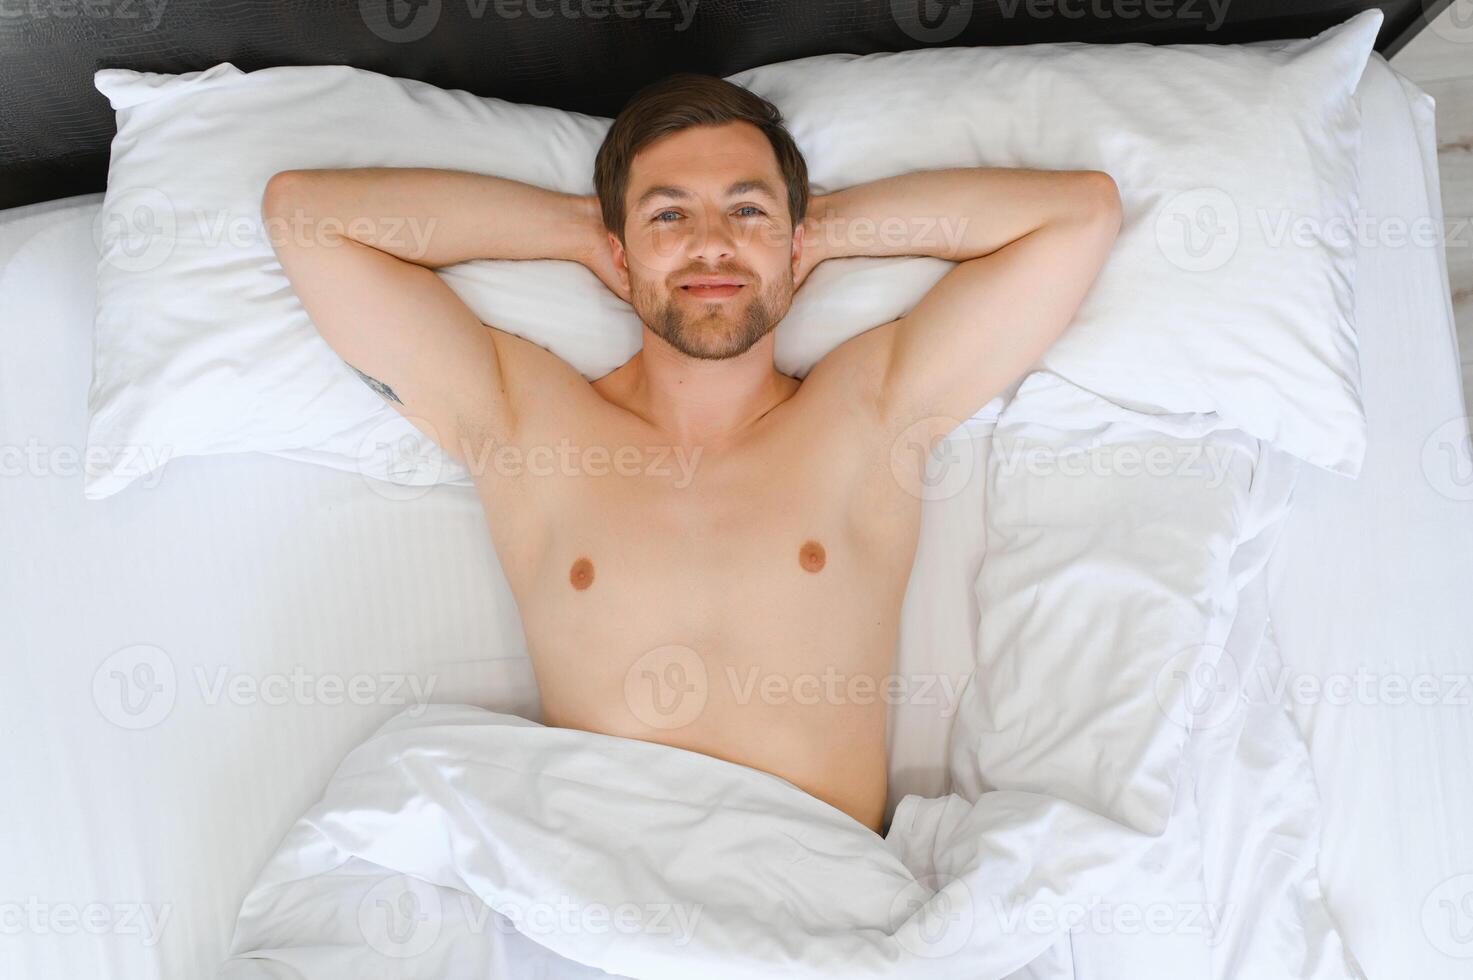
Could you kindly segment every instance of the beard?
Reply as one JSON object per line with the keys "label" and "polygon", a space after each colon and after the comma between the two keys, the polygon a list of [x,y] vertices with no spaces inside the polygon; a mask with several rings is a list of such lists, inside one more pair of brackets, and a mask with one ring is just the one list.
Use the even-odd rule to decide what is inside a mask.
{"label": "beard", "polygon": [[[678,287],[666,294],[661,293],[656,281],[631,279],[631,305],[650,330],[684,355],[703,360],[727,359],[743,354],[774,329],[788,311],[794,290],[792,272],[789,267],[782,281],[769,284],[745,274],[747,293],[723,300],[702,302],[677,293]],[[716,270],[710,274],[738,274],[737,270]]]}

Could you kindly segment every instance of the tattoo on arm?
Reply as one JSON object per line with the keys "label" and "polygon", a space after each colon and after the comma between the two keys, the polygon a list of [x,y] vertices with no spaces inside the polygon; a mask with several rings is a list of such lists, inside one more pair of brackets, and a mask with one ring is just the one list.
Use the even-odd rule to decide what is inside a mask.
{"label": "tattoo on arm", "polygon": [[403,403],[390,386],[366,374],[350,364],[349,365],[368,386],[383,397],[394,402],[402,405]]}

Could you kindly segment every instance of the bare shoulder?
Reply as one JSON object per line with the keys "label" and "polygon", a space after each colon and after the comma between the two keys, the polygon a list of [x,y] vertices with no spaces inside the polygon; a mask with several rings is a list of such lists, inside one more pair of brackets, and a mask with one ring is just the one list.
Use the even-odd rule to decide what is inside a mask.
{"label": "bare shoulder", "polygon": [[879,396],[896,325],[901,321],[892,321],[859,334],[841,343],[814,365],[804,380],[805,395],[815,406],[842,412],[860,422],[870,424],[879,432],[884,426]]}
{"label": "bare shoulder", "polygon": [[[556,432],[570,433],[579,418],[584,418],[600,402],[590,383],[577,369],[557,355],[533,342],[506,331],[487,325],[487,329],[495,345],[507,401],[514,409],[512,423],[504,429],[500,442],[524,448],[548,439]],[[480,419],[463,419],[462,432],[472,452],[492,439],[492,429]]]}
{"label": "bare shoulder", "polygon": [[884,400],[885,380],[891,369],[898,333],[905,319],[897,319],[867,330],[840,344],[813,367],[805,381],[810,404],[829,418],[843,417],[855,423],[855,434],[861,443],[888,452],[897,439],[906,438],[932,445],[960,424],[961,420],[904,410]]}
{"label": "bare shoulder", "polygon": [[846,498],[854,533],[879,555],[897,554],[914,546],[920,511],[920,498],[909,489],[916,483],[911,473],[918,459],[906,437],[910,421],[891,417],[881,398],[881,389],[899,320],[872,328],[845,341],[814,365],[805,379],[806,414],[813,421],[810,430],[824,432],[824,458],[835,473],[849,473],[853,479]]}
{"label": "bare shoulder", "polygon": [[842,443],[862,482],[878,494],[870,504],[882,501],[890,508],[894,481],[890,477],[896,438],[912,421],[895,417],[881,399],[883,380],[893,348],[894,332],[901,321],[897,320],[873,328],[844,341],[813,366],[804,381],[805,413],[825,435],[829,452]]}

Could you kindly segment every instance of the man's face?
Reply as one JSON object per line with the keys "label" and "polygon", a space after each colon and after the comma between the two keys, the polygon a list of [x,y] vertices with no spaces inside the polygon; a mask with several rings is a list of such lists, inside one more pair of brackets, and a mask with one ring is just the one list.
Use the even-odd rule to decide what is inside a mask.
{"label": "man's face", "polygon": [[744,353],[771,331],[788,311],[794,290],[794,273],[801,248],[801,228],[795,240],[783,179],[770,144],[758,128],[742,121],[716,126],[696,127],[671,135],[641,151],[630,166],[624,244],[612,236],[615,259],[628,269],[632,306],[650,330],[689,357],[724,360]]}

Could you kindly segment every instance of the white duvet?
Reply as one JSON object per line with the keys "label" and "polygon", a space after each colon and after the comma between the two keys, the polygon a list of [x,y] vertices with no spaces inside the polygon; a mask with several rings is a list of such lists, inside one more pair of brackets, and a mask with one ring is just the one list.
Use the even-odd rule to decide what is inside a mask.
{"label": "white duvet", "polygon": [[938,798],[904,797],[883,838],[777,776],[663,745],[556,728],[462,704],[419,707],[395,717],[344,760],[319,803],[294,825],[244,901],[223,978],[644,977],[1173,978],[1360,978],[1318,894],[1318,807],[1304,746],[1280,706],[1252,703],[1239,680],[1275,658],[1265,610],[1238,604],[1266,560],[1289,504],[1297,463],[1204,416],[1133,416],[1043,372],[1026,378],[1028,417],[1003,410],[986,468],[987,548],[976,587],[981,617],[977,670],[961,696],[948,762],[953,793]]}

